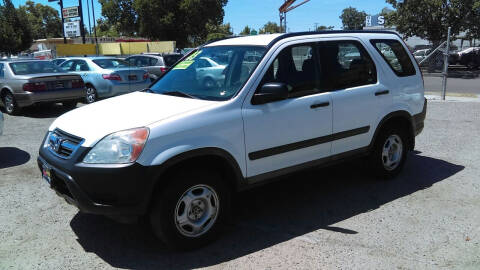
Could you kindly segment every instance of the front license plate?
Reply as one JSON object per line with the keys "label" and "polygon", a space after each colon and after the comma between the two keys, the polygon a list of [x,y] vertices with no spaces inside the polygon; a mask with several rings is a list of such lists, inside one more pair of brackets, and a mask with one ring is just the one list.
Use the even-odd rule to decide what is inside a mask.
{"label": "front license plate", "polygon": [[129,75],[128,78],[131,82],[132,81],[137,80],[137,76],[135,75]]}
{"label": "front license plate", "polygon": [[50,185],[51,183],[51,168],[47,166],[49,165],[43,164],[42,165],[42,175],[43,179],[45,179]]}

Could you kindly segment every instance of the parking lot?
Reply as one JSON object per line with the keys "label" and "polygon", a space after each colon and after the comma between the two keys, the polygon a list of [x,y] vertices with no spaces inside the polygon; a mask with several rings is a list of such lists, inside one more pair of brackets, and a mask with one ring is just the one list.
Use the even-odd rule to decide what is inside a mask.
{"label": "parking lot", "polygon": [[234,219],[218,241],[202,249],[183,253],[169,251],[155,240],[145,224],[122,225],[103,217],[82,214],[54,194],[42,179],[36,163],[38,149],[50,123],[65,111],[61,106],[28,108],[21,116],[6,116],[4,135],[0,139],[0,269],[180,269],[208,267],[216,269],[480,269],[480,164],[480,102],[430,101],[424,131],[417,139],[416,151],[410,154],[404,172],[394,180],[386,182],[375,180],[364,170],[360,161],[290,175],[277,182],[239,195],[235,200]]}

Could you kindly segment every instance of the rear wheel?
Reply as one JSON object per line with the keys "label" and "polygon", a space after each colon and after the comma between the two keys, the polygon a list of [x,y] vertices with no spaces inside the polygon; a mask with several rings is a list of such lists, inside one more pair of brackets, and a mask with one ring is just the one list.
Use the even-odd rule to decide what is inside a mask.
{"label": "rear wheel", "polygon": [[74,100],[72,101],[70,101],[62,102],[62,106],[66,108],[67,109],[72,110],[70,109],[75,109],[77,106],[78,101]]}
{"label": "rear wheel", "polygon": [[97,102],[97,92],[95,88],[91,85],[87,85],[86,88],[86,102],[87,104],[94,103],[96,100]]}
{"label": "rear wheel", "polygon": [[407,133],[400,127],[394,126],[388,126],[383,129],[376,139],[373,150],[370,156],[370,163],[373,170],[376,175],[381,178],[386,179],[392,178],[399,174],[405,163],[407,157],[408,147],[407,148],[408,137]]}
{"label": "rear wheel", "polygon": [[221,179],[220,175],[213,171],[199,170],[195,170],[190,172],[180,172],[173,175],[172,184],[157,193],[150,214],[150,220],[153,231],[157,237],[171,248],[184,250],[191,249],[207,244],[217,237],[222,224],[229,210],[230,199],[230,195],[229,191]]}
{"label": "rear wheel", "polygon": [[20,111],[20,107],[18,107],[18,105],[12,93],[8,92],[7,93],[3,95],[2,100],[3,98],[3,105],[4,103],[6,113],[11,115],[15,115],[19,113]]}
{"label": "rear wheel", "polygon": [[209,89],[214,88],[216,83],[215,82],[212,78],[208,77],[205,79],[204,80],[203,84],[204,88]]}

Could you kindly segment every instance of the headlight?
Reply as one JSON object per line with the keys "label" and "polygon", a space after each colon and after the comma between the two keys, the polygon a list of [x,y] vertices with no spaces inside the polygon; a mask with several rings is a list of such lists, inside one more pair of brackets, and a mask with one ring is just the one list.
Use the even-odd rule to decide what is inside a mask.
{"label": "headlight", "polygon": [[84,163],[95,164],[125,164],[135,162],[140,155],[143,149],[149,134],[149,128],[136,128],[138,129],[133,129],[114,133],[104,138],[93,147],[85,157],[83,161]]}

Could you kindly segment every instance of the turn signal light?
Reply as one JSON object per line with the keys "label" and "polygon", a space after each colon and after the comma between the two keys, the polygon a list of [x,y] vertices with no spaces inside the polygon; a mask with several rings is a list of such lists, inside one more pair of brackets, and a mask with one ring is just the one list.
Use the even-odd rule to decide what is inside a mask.
{"label": "turn signal light", "polygon": [[161,73],[165,73],[167,70],[167,68],[165,67],[160,67],[160,69]]}
{"label": "turn signal light", "polygon": [[79,79],[81,80],[72,80],[72,88],[84,88],[85,86],[83,80]]}
{"label": "turn signal light", "polygon": [[109,80],[122,81],[122,77],[121,79],[120,75],[114,73],[112,74],[103,74],[102,76],[105,80]]}
{"label": "turn signal light", "polygon": [[148,72],[143,75],[143,80],[145,80],[149,78],[149,73]]}

